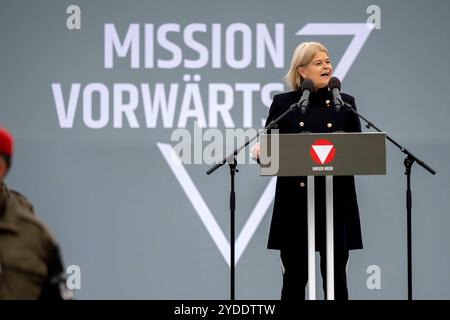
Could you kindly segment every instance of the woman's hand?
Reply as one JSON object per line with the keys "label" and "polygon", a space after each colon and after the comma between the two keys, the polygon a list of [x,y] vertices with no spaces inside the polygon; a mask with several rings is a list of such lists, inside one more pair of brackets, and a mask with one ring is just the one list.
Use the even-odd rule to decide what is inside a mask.
{"label": "woman's hand", "polygon": [[261,144],[257,143],[252,147],[250,154],[251,152],[251,157],[255,160],[259,159],[260,155],[260,145]]}

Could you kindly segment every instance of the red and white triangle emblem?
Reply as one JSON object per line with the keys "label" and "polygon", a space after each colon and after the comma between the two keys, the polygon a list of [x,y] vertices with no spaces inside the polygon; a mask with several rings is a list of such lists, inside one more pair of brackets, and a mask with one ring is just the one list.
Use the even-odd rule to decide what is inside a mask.
{"label": "red and white triangle emblem", "polygon": [[325,139],[320,139],[315,141],[312,145],[310,149],[310,153],[312,160],[316,163],[320,165],[324,165],[329,163],[334,159],[335,153],[335,149],[333,144],[329,141]]}

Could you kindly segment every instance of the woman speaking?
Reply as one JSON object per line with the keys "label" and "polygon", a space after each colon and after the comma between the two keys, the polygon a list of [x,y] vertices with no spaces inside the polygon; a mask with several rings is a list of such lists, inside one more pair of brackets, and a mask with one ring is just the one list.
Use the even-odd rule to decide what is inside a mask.
{"label": "woman speaking", "polygon": [[[315,42],[304,42],[296,47],[289,70],[285,78],[292,91],[275,95],[269,113],[266,125],[284,113],[289,107],[300,100],[302,83],[306,78],[312,81],[313,87],[307,112],[294,111],[278,123],[279,134],[309,132],[313,133],[350,132],[361,132],[361,126],[358,117],[344,108],[338,113],[333,106],[333,96],[327,87],[333,71],[327,49],[322,44]],[[307,177],[277,177],[274,206],[267,248],[280,250],[283,270],[283,282],[281,300],[305,300],[305,289],[308,279],[307,220]],[[346,268],[350,250],[362,249],[362,239],[354,176],[336,176],[333,183],[334,205],[334,258],[335,300],[348,300]],[[325,176],[315,176],[316,251],[320,251],[320,264],[324,291],[326,295],[326,243],[325,222],[326,224]],[[342,99],[356,109],[355,100],[352,96],[342,93]],[[259,157],[259,144],[251,151],[255,157]]]}

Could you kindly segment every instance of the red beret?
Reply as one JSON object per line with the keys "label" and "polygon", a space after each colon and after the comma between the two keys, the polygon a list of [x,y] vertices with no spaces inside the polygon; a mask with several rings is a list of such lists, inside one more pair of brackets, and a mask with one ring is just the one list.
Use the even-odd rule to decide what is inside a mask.
{"label": "red beret", "polygon": [[13,153],[13,138],[11,134],[4,128],[0,128],[0,154],[6,155],[7,156],[12,157]]}

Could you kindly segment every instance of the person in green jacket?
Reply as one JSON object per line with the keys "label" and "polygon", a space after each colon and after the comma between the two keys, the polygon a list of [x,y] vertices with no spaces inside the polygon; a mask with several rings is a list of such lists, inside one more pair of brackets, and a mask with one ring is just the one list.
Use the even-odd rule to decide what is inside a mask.
{"label": "person in green jacket", "polygon": [[10,190],[3,181],[10,168],[13,154],[13,136],[5,129],[0,127],[0,299],[69,299],[71,295],[65,284],[65,276],[61,257],[57,243],[47,228],[34,214],[33,207],[26,197],[16,191]]}

